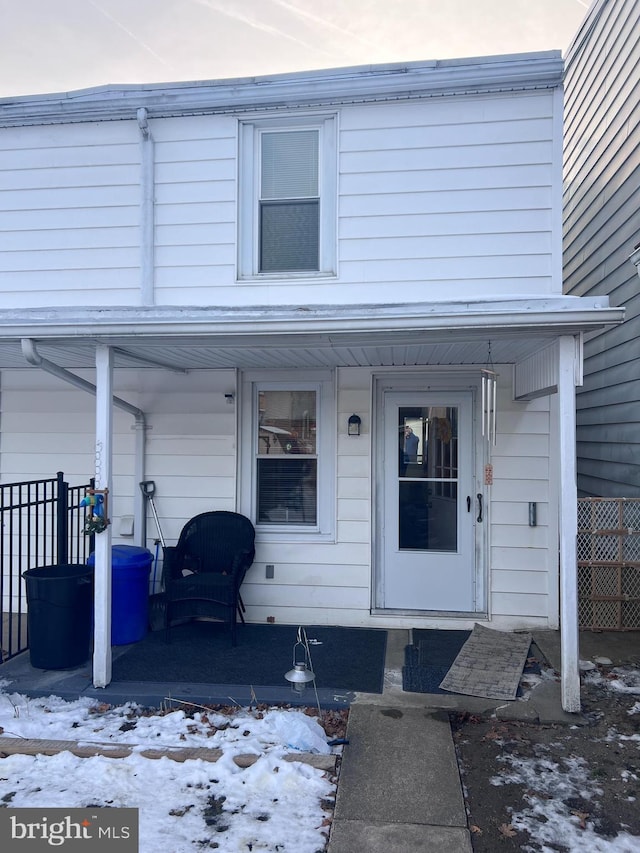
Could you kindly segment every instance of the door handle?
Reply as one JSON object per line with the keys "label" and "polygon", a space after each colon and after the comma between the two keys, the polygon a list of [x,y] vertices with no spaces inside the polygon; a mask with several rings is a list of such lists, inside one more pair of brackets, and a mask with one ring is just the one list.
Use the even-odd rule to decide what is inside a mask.
{"label": "door handle", "polygon": [[466,498],[467,512],[469,513],[471,510],[471,496],[467,496]]}
{"label": "door handle", "polygon": [[482,522],[483,518],[483,497],[481,493],[477,494],[478,507],[478,511],[477,522]]}

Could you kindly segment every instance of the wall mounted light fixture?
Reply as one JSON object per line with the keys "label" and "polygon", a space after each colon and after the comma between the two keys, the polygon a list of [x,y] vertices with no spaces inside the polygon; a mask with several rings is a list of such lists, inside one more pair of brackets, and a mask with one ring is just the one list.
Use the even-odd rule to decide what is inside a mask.
{"label": "wall mounted light fixture", "polygon": [[353,414],[349,417],[348,424],[348,435],[353,436],[359,436],[361,433],[361,418],[357,414]]}

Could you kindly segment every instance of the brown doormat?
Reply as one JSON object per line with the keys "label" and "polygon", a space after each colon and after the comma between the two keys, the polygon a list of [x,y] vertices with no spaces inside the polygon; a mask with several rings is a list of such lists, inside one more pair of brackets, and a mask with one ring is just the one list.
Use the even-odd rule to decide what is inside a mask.
{"label": "brown doormat", "polygon": [[465,643],[447,674],[440,684],[441,689],[454,693],[496,699],[515,699],[520,679],[528,656],[532,638],[530,633],[515,633],[500,631],[476,624],[469,638]]}

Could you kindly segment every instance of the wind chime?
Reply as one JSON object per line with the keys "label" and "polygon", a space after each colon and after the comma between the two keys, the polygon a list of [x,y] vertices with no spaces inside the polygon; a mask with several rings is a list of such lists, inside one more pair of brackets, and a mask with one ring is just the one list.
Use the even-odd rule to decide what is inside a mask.
{"label": "wind chime", "polygon": [[488,348],[488,355],[487,366],[481,369],[482,424],[482,435],[487,439],[490,444],[495,446],[496,442],[496,418],[497,396],[497,381],[498,375],[494,368],[491,356],[491,344],[489,341]]}

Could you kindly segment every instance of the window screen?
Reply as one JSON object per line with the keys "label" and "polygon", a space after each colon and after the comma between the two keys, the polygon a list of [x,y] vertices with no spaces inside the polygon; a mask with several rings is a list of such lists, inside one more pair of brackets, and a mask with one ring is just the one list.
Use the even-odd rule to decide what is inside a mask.
{"label": "window screen", "polygon": [[301,130],[281,132],[264,132],[261,137],[261,168],[259,214],[259,265],[262,272],[309,270],[319,270],[319,130]]}

